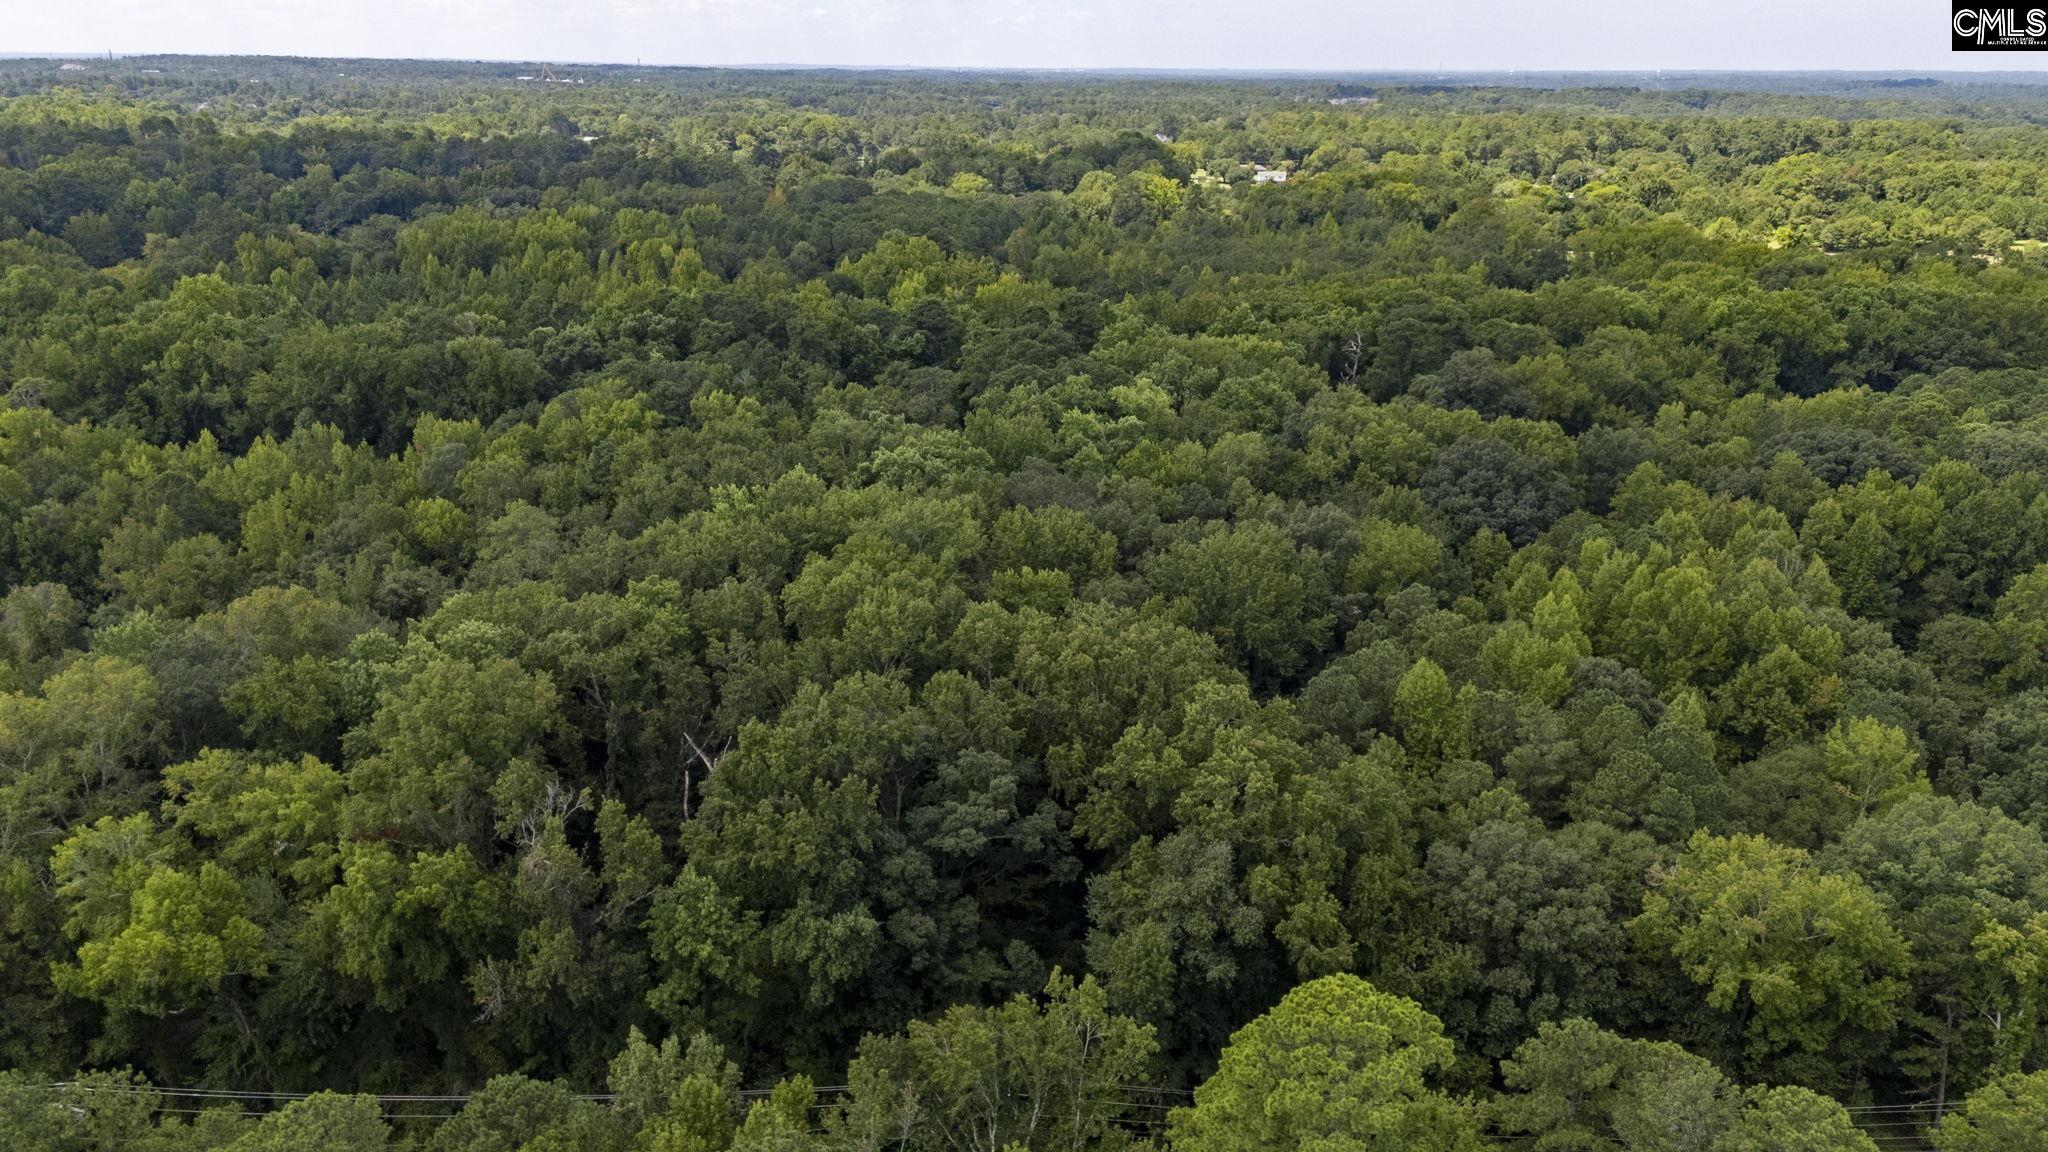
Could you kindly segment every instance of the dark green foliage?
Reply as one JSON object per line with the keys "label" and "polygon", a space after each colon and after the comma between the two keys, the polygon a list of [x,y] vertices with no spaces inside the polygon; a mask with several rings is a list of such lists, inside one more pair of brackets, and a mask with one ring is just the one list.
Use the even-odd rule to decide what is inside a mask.
{"label": "dark green foliage", "polygon": [[2048,217],[2040,88],[1723,77],[1711,91],[588,68],[544,86],[510,65],[163,59],[73,70],[0,60],[0,1116],[4,1148],[661,1152],[1181,1148],[1868,1150],[1929,1137],[1950,1151],[2032,1146],[2048,1039]]}

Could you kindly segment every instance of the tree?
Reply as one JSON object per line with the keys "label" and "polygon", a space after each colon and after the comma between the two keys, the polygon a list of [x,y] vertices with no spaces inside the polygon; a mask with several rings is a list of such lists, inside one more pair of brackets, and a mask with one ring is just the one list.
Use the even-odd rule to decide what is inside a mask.
{"label": "tree", "polygon": [[1856,1058],[1878,1048],[1896,1024],[1910,954],[1875,894],[1855,878],[1820,871],[1805,852],[1753,836],[1720,837],[1697,832],[1672,870],[1646,894],[1643,911],[1630,929],[1643,947],[1673,957],[1686,977],[1705,991],[1705,1004],[1739,1033],[1744,1067],[1823,1084],[1845,1074]]}
{"label": "tree", "polygon": [[1454,1034],[1488,1060],[1503,1057],[1540,1025],[1563,1018],[1598,1014],[1602,1019],[1623,1019],[1638,1009],[1628,1003],[1627,920],[1640,898],[1640,879],[1656,858],[1652,843],[1640,833],[1623,833],[1596,822],[1580,822],[1552,833],[1522,808],[1484,822],[1457,841],[1439,841],[1429,849],[1426,870],[1433,909],[1429,921],[1432,969],[1421,976]]}
{"label": "tree", "polygon": [[17,852],[22,838],[32,835],[47,836],[81,822],[133,811],[142,782],[139,762],[160,736],[157,682],[146,669],[124,658],[93,655],[76,661],[44,682],[39,696],[0,695],[0,763],[6,764],[4,815],[0,815],[0,851]]}
{"label": "tree", "polygon": [[2048,1070],[2024,1075],[2011,1073],[1972,1092],[1960,1109],[1944,1117],[1934,1132],[1934,1143],[1941,1152],[2038,1152],[2048,1147]]}
{"label": "tree", "polygon": [[[1822,1096],[1931,1114],[2048,1056],[2048,206],[2048,96],[2024,86],[1774,80],[1677,92],[1211,80],[1173,83],[647,71],[538,85],[464,62],[293,63],[247,57],[216,73],[195,62],[0,63],[0,1059],[1,1145],[75,1152],[374,1139],[363,1102],[325,1097],[279,1119],[78,1071],[131,1066],[165,1084],[445,1096],[486,1088],[448,1138],[535,1152],[1080,1142],[1104,1152],[1215,1068],[1227,1040],[1296,987],[1348,972],[1424,1007],[1456,1047],[1402,1104],[1279,1092],[1199,1136],[1258,1140],[1269,1098],[1328,1148],[1402,1143],[1398,1124],[1518,1063],[1523,1139],[1654,1149],[1861,1146]],[[1152,1031],[1150,1063],[1059,1129],[1062,1015]],[[1528,1048],[1573,1017],[1614,1031]],[[1051,972],[1094,979],[1049,998]]]}
{"label": "tree", "polygon": [[[488,787],[516,759],[536,759],[542,738],[559,726],[556,689],[547,677],[527,671],[509,657],[487,654],[471,658],[428,649],[418,652],[402,682],[384,696],[370,726],[379,750],[352,769],[354,825],[367,831],[394,829],[411,841],[436,846],[477,842],[490,832]],[[500,638],[473,627],[467,638],[490,643]]]}
{"label": "tree", "polygon": [[65,930],[79,941],[75,964],[59,965],[54,972],[60,988],[101,1001],[113,1009],[160,1015],[189,1005],[218,989],[229,976],[262,974],[270,961],[262,930],[249,917],[244,894],[227,871],[209,860],[185,869],[172,864],[173,855],[156,844],[149,818],[140,814],[117,822],[109,816],[73,835],[57,848],[51,865],[66,912]]}
{"label": "tree", "polygon": [[335,1152],[376,1152],[386,1147],[391,1133],[381,1116],[381,1105],[376,1097],[319,1093],[291,1102],[277,1111],[264,1116],[252,1129],[228,1145],[225,1152],[298,1152],[305,1149],[331,1149]]}
{"label": "tree", "polygon": [[1151,1028],[1110,1012],[1105,991],[1090,978],[1078,983],[1056,973],[1046,988],[1043,1005],[1021,995],[993,1009],[956,1005],[936,1020],[913,1022],[904,1037],[868,1037],[849,1071],[850,1093],[834,1126],[857,1146],[995,1152],[1014,1146],[1075,1152],[1096,1147],[1133,1113],[1128,1085],[1144,1082],[1155,1047]]}
{"label": "tree", "polygon": [[1437,372],[1417,378],[1410,386],[1411,393],[1439,407],[1472,409],[1489,416],[1510,416],[1525,417],[1533,414],[1534,406],[1525,388],[1513,377],[1490,349],[1481,348],[1454,353]]}
{"label": "tree", "polygon": [[1334,974],[1296,987],[1273,1009],[1240,1029],[1225,1047],[1216,1072],[1197,1088],[1194,1107],[1177,1110],[1170,1119],[1170,1143],[1184,1152],[1317,1148],[1397,1149],[1424,1152],[1479,1148],[1476,1120],[1464,1105],[1427,1085],[1428,1076],[1451,1065],[1454,1051],[1439,1022],[1412,1001],[1381,992],[1354,976]]}
{"label": "tree", "polygon": [[563,1084],[536,1081],[516,1073],[494,1077],[466,1101],[458,1114],[439,1125],[427,1143],[432,1152],[580,1152],[587,1149],[606,1150],[619,1144],[617,1131],[603,1111],[591,1102],[576,1100]]}
{"label": "tree", "polygon": [[1460,539],[1484,528],[1501,533],[1517,546],[1529,543],[1570,507],[1572,494],[1569,482],[1551,463],[1529,455],[1501,440],[1485,437],[1463,438],[1440,451],[1421,478],[1423,497]]}
{"label": "tree", "polygon": [[2040,965],[2048,939],[2038,911],[2048,899],[2048,847],[2034,828],[1967,801],[1924,795],[1910,796],[1879,815],[1856,824],[1822,856],[1828,866],[1858,875],[1886,900],[1892,919],[1912,948],[1911,998],[1905,1018],[1912,1026],[1892,1058],[1938,1106],[2001,1072],[2019,1070],[2039,1047],[2042,998],[2048,991]]}
{"label": "tree", "polygon": [[2048,746],[2048,724],[2043,721],[2043,708],[2048,705],[2048,690],[2035,689],[1993,702],[1977,725],[1968,734],[1968,759],[1957,774],[1958,783],[1967,785],[1977,800],[2048,831],[2048,784],[2033,767]]}
{"label": "tree", "polygon": [[731,1152],[802,1152],[815,1146],[810,1115],[814,1092],[810,1078],[799,1076],[777,1084],[767,1097],[756,1101],[749,1109],[730,1146]]}
{"label": "tree", "polygon": [[1453,757],[1465,751],[1468,719],[1443,670],[1426,656],[1415,662],[1397,685],[1393,700],[1392,717],[1405,747],[1413,754],[1428,757]]}
{"label": "tree", "polygon": [[1366,594],[1383,598],[1412,584],[1429,582],[1438,574],[1444,549],[1437,538],[1415,526],[1373,518],[1360,525],[1358,549],[1346,570],[1343,585],[1345,592]]}
{"label": "tree", "polygon": [[1910,748],[1905,732],[1867,717],[1857,717],[1837,723],[1825,740],[1825,760],[1829,777],[1857,816],[1865,816],[1928,786],[1924,776],[1918,772],[1919,755]]}
{"label": "tree", "polygon": [[1328,594],[1319,555],[1298,551],[1283,531],[1267,523],[1248,523],[1209,531],[1195,539],[1175,543],[1158,554],[1148,571],[1155,589],[1186,606],[1195,627],[1211,635],[1245,661],[1254,681],[1283,679],[1296,671],[1322,642],[1332,623],[1330,615],[1319,611]]}
{"label": "tree", "polygon": [[1506,1134],[1528,1139],[1539,1152],[1619,1152],[1624,1149],[1716,1152],[1743,1121],[1741,1094],[1711,1063],[1673,1044],[1627,1038],[1605,1030],[1582,1018],[1545,1023],[1500,1066],[1507,1091],[1489,1103],[1489,1112]]}
{"label": "tree", "polygon": [[654,1152],[720,1152],[730,1144],[740,1103],[738,1067],[725,1059],[722,1048],[706,1033],[697,1033],[685,1048],[676,1036],[667,1037],[658,1048],[646,1041],[637,1028],[630,1029],[626,1046],[611,1062],[606,1083],[614,1095],[613,1111],[622,1128],[634,1131],[634,1146]]}
{"label": "tree", "polygon": [[1746,1093],[1746,1106],[1732,1130],[1723,1139],[1716,1152],[1875,1152],[1878,1146],[1871,1136],[1858,1129],[1842,1105],[1802,1087],[1755,1088]]}

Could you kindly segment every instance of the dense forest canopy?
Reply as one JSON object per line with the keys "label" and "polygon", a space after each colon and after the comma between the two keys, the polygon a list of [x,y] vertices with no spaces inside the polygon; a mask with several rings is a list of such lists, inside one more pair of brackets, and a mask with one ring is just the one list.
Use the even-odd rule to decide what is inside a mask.
{"label": "dense forest canopy", "polygon": [[2048,88],[1854,75],[1538,88],[1346,79],[757,72],[249,59],[0,60],[0,1117],[0,1145],[25,1148],[685,1152],[785,1149],[1556,1150],[2032,1150],[2048,1118]]}

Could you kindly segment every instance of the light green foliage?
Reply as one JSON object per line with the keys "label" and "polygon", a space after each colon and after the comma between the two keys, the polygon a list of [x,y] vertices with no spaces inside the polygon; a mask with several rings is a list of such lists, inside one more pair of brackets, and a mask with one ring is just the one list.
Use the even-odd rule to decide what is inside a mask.
{"label": "light green foliage", "polygon": [[276,874],[311,889],[332,881],[337,847],[335,841],[346,784],[339,773],[308,755],[295,762],[264,763],[247,756],[213,748],[193,760],[165,768],[165,785],[172,798],[165,808],[173,827],[215,844],[220,860],[245,875]]}
{"label": "light green foliage", "polygon": [[1842,1105],[1798,1086],[1752,1090],[1745,1111],[1719,1147],[1727,1152],[1875,1152],[1879,1145],[1869,1135],[1858,1129]]}
{"label": "light green foliage", "polygon": [[1839,723],[1828,734],[1823,749],[1829,777],[1857,816],[1864,816],[1928,786],[1918,770],[1919,756],[1909,748],[1905,732],[1863,716]]}
{"label": "light green foliage", "polygon": [[[232,1138],[236,1130],[213,1116],[194,1117],[191,1125],[157,1123],[158,1111],[167,1102],[141,1077],[125,1070],[120,1072],[89,1072],[59,1087],[19,1072],[0,1073],[0,1144],[43,1152],[182,1152],[219,1146],[221,1134]],[[221,1109],[222,1117],[234,1117],[233,1109]]]}
{"label": "light green foliage", "polygon": [[904,1037],[869,1037],[849,1071],[850,1093],[833,1126],[837,1136],[854,1148],[903,1148],[996,1152],[1012,1146],[1066,1152],[1100,1146],[1157,1101],[1133,1097],[1129,1087],[1147,1080],[1156,1046],[1151,1028],[1110,1012],[1105,991],[1090,978],[1079,983],[1055,973],[1042,1004],[1020,995],[993,1009],[956,1006],[935,1020],[913,1022]]}
{"label": "light green foliage", "polygon": [[1453,756],[1464,750],[1466,720],[1443,670],[1426,657],[1419,660],[1400,681],[1393,700],[1393,720],[1404,743],[1413,753],[1426,756]]}
{"label": "light green foliage", "polygon": [[739,1068],[726,1060],[721,1047],[705,1033],[696,1034],[686,1047],[673,1035],[657,1046],[648,1043],[636,1027],[630,1031],[625,1048],[611,1062],[606,1084],[614,1095],[612,1110],[622,1127],[635,1129],[631,1146],[651,1152],[715,1152],[726,1147],[732,1138],[738,1106]]}
{"label": "light green foliage", "polygon": [[228,976],[262,976],[269,960],[262,930],[249,919],[243,892],[228,872],[209,860],[194,867],[178,867],[158,845],[147,816],[137,815],[118,822],[109,816],[60,844],[51,863],[66,911],[65,929],[78,942],[77,963],[56,968],[58,986],[121,1010],[158,1014],[189,1005],[217,989]]}
{"label": "light green foliage", "polygon": [[309,1149],[330,1149],[334,1152],[376,1152],[388,1146],[390,1129],[381,1117],[381,1105],[375,1097],[320,1093],[289,1103],[254,1124],[253,1128],[226,1146],[227,1152],[302,1152]]}
{"label": "light green foliage", "polygon": [[1354,976],[1327,976],[1292,990],[1276,1007],[1236,1032],[1224,1049],[1216,1072],[1197,1089],[1194,1106],[1173,1115],[1171,1146],[1190,1152],[1296,1149],[1399,1149],[1431,1152],[1479,1148],[1476,1122],[1463,1105],[1427,1085],[1429,1076],[1451,1064],[1454,1049],[1437,1020],[1411,1001],[1380,991]]}
{"label": "light green foliage", "polygon": [[591,1102],[576,1100],[564,1085],[538,1082],[515,1073],[493,1078],[464,1103],[459,1114],[437,1126],[427,1145],[434,1152],[523,1152],[528,1149],[550,1152],[601,1152],[617,1144],[617,1131],[610,1118]]}
{"label": "light green foliage", "polygon": [[1345,572],[1345,590],[1383,597],[1411,584],[1429,582],[1441,564],[1442,547],[1437,538],[1417,527],[1374,519],[1361,526],[1357,553]]}
{"label": "light green foliage", "polygon": [[1508,1092],[1492,1102],[1490,1112],[1505,1134],[1526,1139],[1543,1152],[1617,1152],[1621,1149],[1716,1150],[1742,1120],[1739,1093],[1713,1065],[1673,1044],[1630,1039],[1602,1030],[1588,1020],[1576,1018],[1544,1026],[1500,1066]]}
{"label": "light green foliage", "polygon": [[81,659],[45,680],[37,694],[0,694],[0,760],[7,768],[0,782],[6,799],[4,816],[0,816],[0,845],[13,852],[25,837],[46,837],[74,822],[124,810],[138,799],[137,760],[154,742],[159,731],[158,684],[145,668],[117,657],[94,656]]}
{"label": "light green foliage", "polygon": [[1855,878],[1820,871],[1805,853],[1755,837],[1720,837],[1697,833],[1672,869],[1644,898],[1644,912],[1630,924],[1639,943],[1673,957],[1689,979],[1704,989],[1708,1004],[1740,1024],[1748,1067],[1794,1070],[1808,1065],[1799,1058],[1838,1049],[1856,1050],[1881,1041],[1896,1023],[1909,953],[1877,897]]}
{"label": "light green foliage", "polygon": [[730,1147],[731,1152],[800,1152],[817,1146],[810,1117],[814,1086],[808,1078],[799,1076],[777,1084],[767,1097],[756,1101],[748,1110],[745,1120],[734,1134]]}
{"label": "light green foliage", "polygon": [[396,828],[400,835],[428,844],[457,844],[480,838],[489,827],[487,793],[492,782],[517,758],[532,756],[541,737],[556,725],[556,690],[546,677],[526,671],[511,659],[490,653],[490,648],[508,639],[475,625],[450,638],[449,644],[476,645],[474,654],[424,650],[405,662],[401,683],[382,698],[371,728],[379,750],[356,767],[354,826],[369,831]]}
{"label": "light green foliage", "polygon": [[1934,1133],[1934,1145],[1943,1152],[2035,1152],[2048,1147],[2048,1072],[2037,1072],[2027,1075],[2011,1074],[1974,1091],[1959,1109],[1945,1117]]}

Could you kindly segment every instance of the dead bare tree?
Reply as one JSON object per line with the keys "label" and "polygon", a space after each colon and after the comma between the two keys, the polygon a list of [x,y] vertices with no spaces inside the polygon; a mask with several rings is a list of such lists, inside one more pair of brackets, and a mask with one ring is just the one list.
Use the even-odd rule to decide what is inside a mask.
{"label": "dead bare tree", "polygon": [[1362,331],[1355,330],[1344,345],[1346,359],[1340,382],[1346,386],[1354,386],[1361,368],[1363,355],[1365,349]]}
{"label": "dead bare tree", "polygon": [[[683,732],[683,739],[696,759],[704,765],[707,780],[732,747],[733,740],[729,736],[714,755],[709,753],[687,732]],[[691,789],[692,779],[690,769],[686,763],[683,773],[683,816],[686,821],[691,818]]]}

